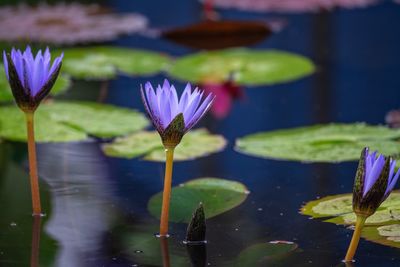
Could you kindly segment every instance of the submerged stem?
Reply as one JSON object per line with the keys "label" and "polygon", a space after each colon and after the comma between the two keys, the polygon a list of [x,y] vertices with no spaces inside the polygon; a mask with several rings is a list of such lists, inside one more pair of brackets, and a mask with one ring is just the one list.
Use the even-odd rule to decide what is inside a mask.
{"label": "submerged stem", "polygon": [[360,239],[361,232],[367,218],[368,217],[356,215],[358,216],[357,217],[355,228],[349,247],[344,260],[345,262],[349,262],[353,261],[354,256]]}
{"label": "submerged stem", "polygon": [[165,169],[164,186],[162,202],[161,220],[160,223],[160,236],[167,236],[168,234],[168,219],[169,215],[170,197],[171,193],[172,177],[173,164],[174,148],[166,148],[166,165]]}
{"label": "submerged stem", "polygon": [[39,184],[37,171],[36,148],[34,133],[34,112],[25,112],[26,118],[28,146],[29,168],[31,188],[32,201],[33,211],[33,216],[41,216],[41,208],[39,188]]}
{"label": "submerged stem", "polygon": [[162,253],[163,267],[170,267],[170,260],[168,244],[168,240],[166,236],[161,236],[160,239],[161,251]]}
{"label": "submerged stem", "polygon": [[31,266],[29,267],[39,267],[39,252],[40,244],[41,224],[41,216],[34,216],[33,219],[32,231],[31,256]]}

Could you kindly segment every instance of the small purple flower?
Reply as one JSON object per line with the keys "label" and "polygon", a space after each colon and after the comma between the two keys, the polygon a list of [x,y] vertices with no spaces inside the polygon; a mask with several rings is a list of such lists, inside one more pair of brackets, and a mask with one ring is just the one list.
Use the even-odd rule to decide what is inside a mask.
{"label": "small purple flower", "polygon": [[206,113],[210,108],[213,102],[214,98],[212,94],[210,94],[202,100],[204,92],[196,88],[192,91],[191,85],[188,83],[179,100],[175,87],[165,80],[162,88],[159,84],[155,91],[150,82],[146,82],[144,90],[141,87],[142,98],[147,112],[154,125],[161,136],[164,146],[169,147],[174,147],[180,142],[183,135],[193,127]]}
{"label": "small purple flower", "polygon": [[31,112],[35,110],[42,100],[47,96],[54,84],[59,74],[62,62],[63,55],[57,57],[51,66],[51,54],[47,47],[43,55],[41,49],[34,58],[29,46],[22,52],[13,48],[10,55],[4,51],[3,52],[4,69],[15,99],[18,105],[22,110]]}
{"label": "small purple flower", "polygon": [[370,153],[368,148],[364,148],[362,152],[355,180],[353,192],[353,209],[357,215],[362,215],[367,217],[373,214],[380,205],[389,195],[394,188],[400,175],[400,170],[395,171],[396,165],[396,161],[390,157],[386,157],[376,152]]}

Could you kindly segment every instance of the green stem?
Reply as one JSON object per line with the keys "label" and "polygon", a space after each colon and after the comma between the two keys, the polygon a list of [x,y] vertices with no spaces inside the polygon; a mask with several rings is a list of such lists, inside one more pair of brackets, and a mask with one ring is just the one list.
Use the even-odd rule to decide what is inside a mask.
{"label": "green stem", "polygon": [[27,131],[28,147],[29,166],[30,178],[31,190],[32,200],[33,212],[33,216],[41,216],[41,208],[39,188],[39,184],[37,171],[36,148],[34,133],[34,112],[25,112],[26,118]]}
{"label": "green stem", "polygon": [[166,166],[165,171],[164,186],[162,204],[161,218],[160,225],[160,236],[167,236],[168,234],[168,222],[169,214],[170,198],[171,194],[172,178],[173,162],[174,152],[174,148],[166,148]]}
{"label": "green stem", "polygon": [[357,216],[357,218],[355,228],[349,247],[344,260],[346,262],[352,262],[360,239],[362,229],[364,225],[367,218],[368,217],[362,216]]}

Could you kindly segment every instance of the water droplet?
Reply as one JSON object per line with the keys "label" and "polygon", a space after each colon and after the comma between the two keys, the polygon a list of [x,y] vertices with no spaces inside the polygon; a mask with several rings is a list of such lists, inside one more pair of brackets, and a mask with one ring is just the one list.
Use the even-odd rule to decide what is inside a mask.
{"label": "water droplet", "polygon": [[138,253],[143,253],[143,251],[139,250],[135,250],[134,253],[140,254]]}
{"label": "water droplet", "polygon": [[237,228],[235,228],[235,231],[239,231],[239,229]]}
{"label": "water droplet", "polygon": [[13,222],[11,222],[10,225],[12,227],[16,227],[17,225],[17,223]]}
{"label": "water droplet", "polygon": [[278,215],[282,216],[285,214],[281,213]]}
{"label": "water droplet", "polygon": [[263,208],[259,208],[256,210],[260,211],[263,211]]}

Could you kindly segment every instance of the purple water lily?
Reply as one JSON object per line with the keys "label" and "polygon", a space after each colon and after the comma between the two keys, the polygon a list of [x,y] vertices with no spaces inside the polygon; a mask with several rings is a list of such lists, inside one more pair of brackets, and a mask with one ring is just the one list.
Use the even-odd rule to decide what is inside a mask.
{"label": "purple water lily", "polygon": [[150,82],[147,82],[144,89],[141,89],[142,97],[146,110],[154,125],[162,138],[164,145],[175,147],[180,141],[183,135],[188,131],[204,116],[211,106],[214,98],[212,94],[207,95],[203,100],[204,92],[196,87],[192,92],[192,86],[188,83],[179,100],[175,87],[166,80],[162,86],[158,85],[155,91]]}
{"label": "purple water lily", "polygon": [[396,165],[396,161],[390,157],[386,157],[376,152],[370,153],[368,148],[364,148],[362,152],[356,176],[353,194],[353,208],[356,213],[366,216],[372,215],[380,205],[389,195],[394,188],[400,175],[400,170],[395,171]]}
{"label": "purple water lily", "polygon": [[41,50],[34,56],[29,45],[24,52],[22,52],[13,48],[10,55],[4,51],[3,52],[4,69],[15,99],[20,108],[25,111],[34,111],[42,100],[47,96],[54,84],[59,74],[62,62],[63,55],[56,58],[51,65],[51,55],[48,47],[43,54]]}

